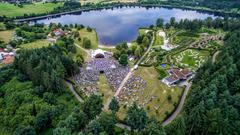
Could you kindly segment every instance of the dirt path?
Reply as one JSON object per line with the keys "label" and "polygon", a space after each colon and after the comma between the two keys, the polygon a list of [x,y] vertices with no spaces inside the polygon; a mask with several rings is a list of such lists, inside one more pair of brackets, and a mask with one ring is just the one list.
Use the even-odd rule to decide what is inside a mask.
{"label": "dirt path", "polygon": [[180,100],[180,103],[179,104],[172,115],[165,120],[162,124],[162,126],[166,126],[167,125],[174,120],[181,111],[183,107],[184,103],[190,88],[191,88],[192,83],[189,83],[185,89],[183,94]]}

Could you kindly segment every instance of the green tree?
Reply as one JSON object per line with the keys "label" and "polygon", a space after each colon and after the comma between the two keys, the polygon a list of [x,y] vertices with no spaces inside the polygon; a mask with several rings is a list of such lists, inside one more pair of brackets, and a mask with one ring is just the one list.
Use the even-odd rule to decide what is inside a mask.
{"label": "green tree", "polygon": [[126,54],[122,54],[119,59],[119,63],[124,66],[127,66],[128,64],[128,55]]}
{"label": "green tree", "polygon": [[97,95],[92,95],[84,102],[83,107],[83,109],[82,109],[85,114],[87,114],[88,118],[91,119],[95,118],[97,115],[101,113],[103,105],[103,100],[101,96]]}
{"label": "green tree", "polygon": [[53,130],[53,135],[72,135],[71,130],[65,127],[59,127]]}
{"label": "green tree", "polygon": [[144,36],[143,40],[142,41],[142,42],[145,48],[146,47],[150,45],[150,42],[147,36]]}
{"label": "green tree", "polygon": [[83,47],[87,49],[90,49],[91,47],[91,42],[88,38],[84,37],[83,40]]}
{"label": "green tree", "polygon": [[82,66],[84,62],[84,58],[83,55],[79,54],[76,56],[76,63],[80,66]]}
{"label": "green tree", "polygon": [[17,128],[14,134],[15,135],[36,135],[36,133],[33,127],[27,126],[29,127],[21,127]]}
{"label": "green tree", "polygon": [[114,127],[117,121],[115,115],[113,114],[108,114],[104,112],[102,113],[101,114],[98,120],[102,127],[103,127],[104,131],[108,133],[109,134],[113,134],[114,130]]}
{"label": "green tree", "polygon": [[143,108],[138,107],[136,103],[134,103],[129,109],[127,112],[127,114],[126,119],[125,117],[127,123],[131,128],[131,130],[137,130],[139,131],[144,130],[145,127],[148,121],[148,117],[146,113]]}
{"label": "green tree", "polygon": [[160,124],[155,121],[150,121],[152,122],[148,123],[143,133],[145,135],[166,135],[166,134],[163,128]]}
{"label": "green tree", "polygon": [[158,18],[156,22],[156,26],[159,27],[163,27],[164,20],[162,18]]}
{"label": "green tree", "polygon": [[117,111],[118,113],[119,107],[120,109],[119,103],[115,97],[113,97],[109,105],[109,109],[115,114]]}
{"label": "green tree", "polygon": [[95,120],[93,120],[88,124],[86,128],[88,133],[92,133],[94,135],[99,135],[101,131],[102,133],[103,129],[99,122],[98,121],[94,119]]}

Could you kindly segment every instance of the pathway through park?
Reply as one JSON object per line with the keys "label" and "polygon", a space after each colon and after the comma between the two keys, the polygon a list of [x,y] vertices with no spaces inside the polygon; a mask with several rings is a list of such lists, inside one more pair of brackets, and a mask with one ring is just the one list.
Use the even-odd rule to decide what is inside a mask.
{"label": "pathway through park", "polygon": [[[144,54],[136,63],[133,67],[133,68],[130,69],[128,73],[123,80],[120,85],[116,92],[115,91],[114,97],[117,97],[120,93],[122,89],[127,81],[131,76],[133,73],[135,69],[136,66],[137,68],[140,63],[147,55],[151,49],[155,40],[155,32],[153,32],[153,36],[154,35],[148,48]],[[108,110],[108,107],[111,101],[111,98],[109,98],[107,102],[104,106],[104,110]]]}

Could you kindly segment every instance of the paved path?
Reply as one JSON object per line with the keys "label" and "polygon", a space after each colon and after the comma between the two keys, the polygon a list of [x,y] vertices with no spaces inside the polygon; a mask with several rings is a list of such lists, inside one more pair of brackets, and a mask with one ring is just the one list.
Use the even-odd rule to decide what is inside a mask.
{"label": "paved path", "polygon": [[212,63],[214,64],[216,60],[216,58],[220,52],[221,51],[216,51],[218,52],[215,52],[212,59]]}
{"label": "paved path", "polygon": [[[134,68],[131,68],[129,72],[121,83],[118,89],[114,95],[116,98],[118,96],[125,84],[130,77],[133,73],[134,72]],[[155,38],[155,33],[153,33],[154,37],[153,35],[153,39],[152,39],[150,44],[147,50],[144,54],[137,62],[133,67],[137,67],[140,63],[145,57],[149,52],[151,49],[153,45]]]}
{"label": "paved path", "polygon": [[[119,87],[116,92],[115,91],[114,97],[117,97],[120,93],[125,84],[129,78],[130,78],[134,71],[134,67],[137,67],[139,64],[149,52],[151,49],[153,45],[155,38],[155,32],[152,34],[154,35],[152,40],[151,41],[151,42],[148,48],[144,54],[130,70],[126,76],[121,83]],[[109,98],[109,100],[107,102],[104,106],[104,110],[108,110],[108,107],[111,101],[111,98]]]}
{"label": "paved path", "polygon": [[167,125],[175,119],[178,114],[179,114],[182,109],[186,98],[190,88],[191,88],[192,83],[190,82],[185,89],[183,94],[180,100],[180,103],[179,104],[172,115],[165,120],[162,124],[162,126],[166,126]]}
{"label": "paved path", "polygon": [[74,89],[73,85],[70,83],[66,81],[65,81],[68,86],[70,90],[77,99],[78,101],[82,103],[83,102],[85,101],[77,94],[77,93]]}

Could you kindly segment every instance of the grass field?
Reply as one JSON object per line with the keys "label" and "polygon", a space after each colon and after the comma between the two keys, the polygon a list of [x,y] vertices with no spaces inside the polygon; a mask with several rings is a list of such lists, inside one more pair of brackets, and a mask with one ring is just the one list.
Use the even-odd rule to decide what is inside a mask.
{"label": "grass field", "polygon": [[[150,118],[151,117],[155,117],[157,120],[162,121],[166,118],[166,113],[171,113],[174,109],[175,108],[174,104],[177,104],[182,92],[182,89],[181,89],[177,87],[169,87],[161,82],[158,78],[159,74],[158,73],[155,69],[154,67],[139,67],[138,71],[137,69],[134,75],[138,75],[142,77],[147,83],[147,85],[143,93],[143,95],[140,93],[136,93],[136,96],[140,97],[139,98],[138,103],[142,104],[141,103],[149,99],[154,96],[157,96],[149,102],[144,106],[144,108],[147,112]],[[125,115],[127,109],[125,109],[122,106],[118,114],[121,119],[122,119],[126,116]],[[168,101],[168,96],[171,96],[171,102],[169,99]],[[131,100],[130,98],[129,101]]]}
{"label": "grass field", "polygon": [[100,75],[99,78],[98,86],[99,90],[99,93],[102,94],[103,94],[103,104],[106,104],[107,102],[108,101],[112,99],[110,98],[112,98],[114,94],[112,90],[108,84],[105,76],[104,75]]}
{"label": "grass field", "polygon": [[15,31],[11,30],[7,30],[3,31],[0,31],[0,40],[5,42],[5,43],[9,42],[13,35],[13,32]]}
{"label": "grass field", "polygon": [[37,40],[37,41],[25,44],[23,44],[19,47],[21,48],[26,49],[32,49],[45,47],[49,46],[50,42],[46,39],[42,39],[44,40]]}
{"label": "grass field", "polygon": [[83,38],[85,37],[91,40],[91,43],[92,49],[97,49],[98,47],[98,39],[97,34],[95,30],[90,31],[92,32],[86,31],[88,30],[84,28],[84,29],[79,30],[80,38],[81,36],[81,41],[76,40],[76,43],[82,46]]}
{"label": "grass field", "polygon": [[50,12],[54,10],[54,8],[59,7],[63,5],[63,3],[42,3],[38,2],[38,3],[22,5],[24,6],[22,8],[14,5],[15,4],[1,3],[0,4],[0,16],[6,15],[4,16],[10,17],[23,16],[25,14],[31,14],[33,13],[38,14]]}
{"label": "grass field", "polygon": [[152,45],[154,46],[163,45],[164,42],[163,39],[164,41],[163,37],[159,36],[157,32],[155,37],[156,37],[154,44]]}

